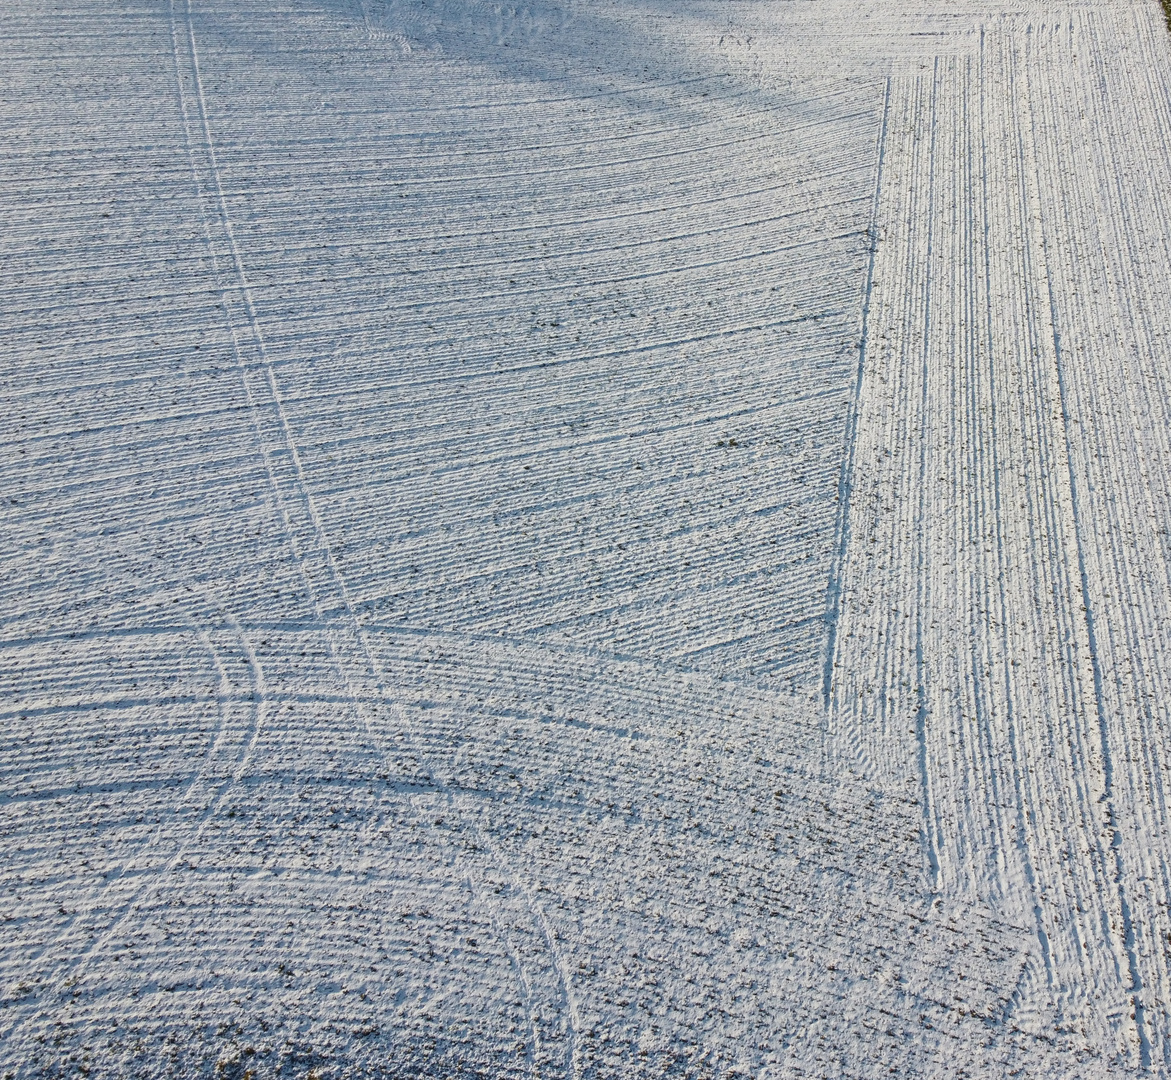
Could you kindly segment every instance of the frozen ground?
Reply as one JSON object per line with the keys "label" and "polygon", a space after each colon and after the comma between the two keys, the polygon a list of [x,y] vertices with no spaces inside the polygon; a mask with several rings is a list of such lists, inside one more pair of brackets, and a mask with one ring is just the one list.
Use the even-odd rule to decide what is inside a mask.
{"label": "frozen ground", "polygon": [[2,412],[0,1077],[511,1077],[1100,1077],[1171,1073],[1171,660],[1171,42],[1156,0],[645,0],[509,4],[422,0],[7,0],[0,11]]}

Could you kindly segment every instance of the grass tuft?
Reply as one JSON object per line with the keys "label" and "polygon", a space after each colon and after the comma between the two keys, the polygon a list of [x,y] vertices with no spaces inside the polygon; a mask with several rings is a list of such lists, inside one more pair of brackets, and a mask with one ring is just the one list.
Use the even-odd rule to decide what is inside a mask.
{"label": "grass tuft", "polygon": [[1165,16],[1169,30],[1171,30],[1171,0],[1160,0]]}

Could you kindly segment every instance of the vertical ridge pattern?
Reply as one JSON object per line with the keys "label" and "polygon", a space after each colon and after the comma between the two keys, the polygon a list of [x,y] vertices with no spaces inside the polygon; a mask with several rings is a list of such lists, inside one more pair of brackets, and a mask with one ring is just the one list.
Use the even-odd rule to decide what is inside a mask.
{"label": "vertical ridge pattern", "polygon": [[930,72],[896,79],[866,368],[863,373],[842,609],[830,697],[831,741],[840,762],[882,786],[920,792],[925,860],[939,894],[958,903],[981,899],[1035,929],[1038,976],[1019,1000],[1015,1021],[1029,1028],[1067,1025],[1115,1059],[1143,1069],[1167,1067],[1167,843],[1164,791],[1170,723],[1164,679],[1169,606],[1167,404],[1169,395],[1167,214],[1171,209],[1167,46],[1154,4],[1072,5],[1044,16],[984,18],[976,54],[938,58]]}

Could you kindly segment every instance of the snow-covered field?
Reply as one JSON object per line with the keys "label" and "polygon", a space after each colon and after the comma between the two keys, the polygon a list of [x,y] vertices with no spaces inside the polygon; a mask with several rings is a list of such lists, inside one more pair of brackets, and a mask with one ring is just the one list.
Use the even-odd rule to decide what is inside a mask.
{"label": "snow-covered field", "polygon": [[0,7],[2,520],[0,1077],[457,1078],[1097,1077],[1171,1074],[1171,43],[1158,0],[303,0],[9,0]]}

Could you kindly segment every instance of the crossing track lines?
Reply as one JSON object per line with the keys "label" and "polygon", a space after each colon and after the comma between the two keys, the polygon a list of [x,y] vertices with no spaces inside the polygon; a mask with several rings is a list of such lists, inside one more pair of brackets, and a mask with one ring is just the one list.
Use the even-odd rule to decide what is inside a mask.
{"label": "crossing track lines", "polygon": [[[221,280],[225,309],[268,478],[292,548],[350,704],[377,748],[382,749],[383,737],[371,720],[368,702],[394,709],[354,614],[345,583],[341,578],[306,480],[256,312],[247,275],[235,237],[219,169],[200,68],[191,0],[184,0],[182,26],[171,1],[172,36],[187,146],[200,191],[214,198],[217,214],[204,214],[213,263],[228,273]],[[552,960],[556,1000],[544,1000],[544,1011],[552,1014],[550,1025],[539,1042],[558,1049],[571,1076],[579,1076],[575,1022],[577,1010],[569,973],[538,902],[486,836],[481,844],[525,903],[525,915],[534,921]],[[506,923],[507,901],[479,886],[476,893],[495,905],[494,926]],[[239,310],[246,315],[249,340],[245,344],[233,317],[233,293],[238,294]],[[466,878],[481,861],[468,854],[464,860]],[[231,258],[216,257],[217,240],[225,243]],[[537,976],[520,972],[528,994]],[[192,112],[197,112],[200,141],[193,140]],[[443,784],[431,767],[429,781],[443,793]],[[206,157],[206,181],[200,184],[200,157]],[[193,96],[185,94],[187,58]],[[406,725],[399,724],[398,737],[411,741]],[[189,54],[185,56],[179,40],[184,35]]]}
{"label": "crossing track lines", "polygon": [[[1034,707],[1093,695],[1092,668],[1016,693],[1039,663],[1087,654],[1074,610],[1059,609],[1072,634],[1011,679],[1014,727],[990,693],[969,695],[992,719],[963,742],[941,735],[939,679],[907,688],[914,723],[901,750],[855,731],[879,780],[822,768],[825,584],[843,551],[837,658],[858,630],[858,546],[874,460],[873,372],[890,360],[892,312],[919,360],[902,388],[911,479],[962,474],[958,452],[915,450],[952,395],[995,454],[1000,506],[1026,495],[1045,528],[1035,543],[1003,513],[1002,542],[956,582],[950,614],[993,609],[1033,621],[981,646],[998,666],[1058,605],[1037,606],[1015,554],[1037,555],[1044,589],[1095,577],[1089,488],[1066,514],[1060,454],[1078,455],[1077,430],[1042,440],[1053,380],[1021,404],[1011,379],[1038,379],[1047,361],[1018,350],[991,373],[973,344],[963,378],[943,379],[930,360],[972,310],[992,341],[1052,341],[1052,308],[1015,283],[1052,264],[1059,239],[1029,216],[1041,186],[1011,163],[1050,136],[973,91],[986,68],[1020,76],[1018,36],[986,48],[968,15],[846,4],[530,4],[514,15],[471,4],[410,5],[441,19],[420,35],[377,0],[70,1],[64,10],[13,0],[0,14],[13,88],[0,103],[7,144],[0,187],[16,209],[0,283],[10,322],[0,396],[11,426],[0,452],[6,514],[0,620],[22,695],[3,765],[42,784],[28,830],[4,835],[2,887],[20,900],[3,963],[8,1059],[107,1076],[344,1070],[354,1075],[540,1077],[939,1075],[962,1055],[973,1075],[1108,1075],[1096,1027],[1065,1038],[1045,1009],[1060,996],[1074,934],[1041,904],[1062,829],[1029,821],[1073,752],[1039,775]],[[919,655],[899,672],[935,671],[941,589],[908,573]],[[1019,290],[956,303],[955,247],[982,253],[985,278]],[[950,538],[946,492],[912,491],[934,530],[915,539],[916,566]],[[1109,728],[1120,864],[1130,874],[1130,790]],[[1143,985],[1154,981],[1138,886],[1125,884]],[[954,197],[980,173],[968,145],[997,158],[972,218]],[[918,225],[890,234],[891,206],[934,214],[929,253]],[[1056,809],[1068,814],[1101,772],[1079,742],[1080,784]],[[933,835],[943,903],[926,888],[919,843]],[[1087,895],[1085,919],[1124,917],[1108,889]],[[931,267],[905,312],[891,276]],[[1095,595],[1095,650],[1105,674],[1113,648]],[[1133,1003],[1098,966],[1091,972],[1121,1010]],[[1080,528],[1087,570],[1058,557]],[[915,336],[923,290],[930,296],[929,349]],[[985,826],[1005,841],[998,859],[982,859]],[[982,225],[1027,247],[980,244]],[[1063,369],[1068,412],[1085,388]]]}

